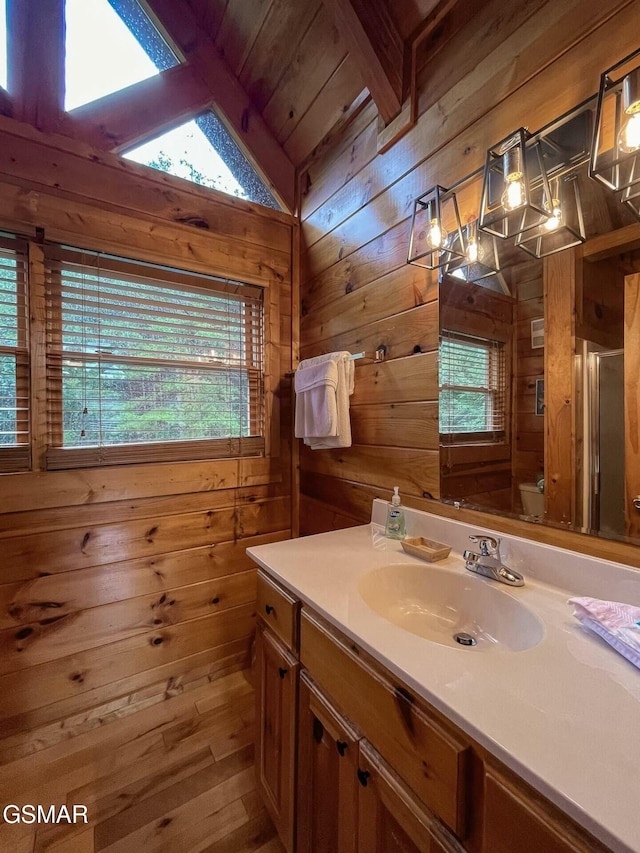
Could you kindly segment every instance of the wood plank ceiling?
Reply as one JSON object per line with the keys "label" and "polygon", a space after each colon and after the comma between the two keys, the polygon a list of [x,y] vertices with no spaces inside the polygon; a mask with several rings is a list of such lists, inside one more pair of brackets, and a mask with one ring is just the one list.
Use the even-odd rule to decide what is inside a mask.
{"label": "wood plank ceiling", "polygon": [[[227,64],[294,165],[300,165],[356,101],[368,84],[366,66],[358,50],[366,41],[374,52],[384,51],[395,40],[396,52],[388,51],[400,67],[386,67],[383,72],[391,79],[395,76],[400,78],[399,100],[402,101],[403,53],[422,23],[439,4],[438,0],[358,0],[242,0],[187,0],[193,13],[225,59]],[[351,9],[356,19],[354,26],[376,13],[377,23],[385,19],[388,36],[377,46],[371,31],[353,34],[345,22],[345,10]],[[384,114],[385,122],[393,117],[393,108]]]}
{"label": "wood plank ceiling", "polygon": [[[0,111],[43,130],[82,139],[93,147],[117,153],[155,136],[213,105],[285,207],[294,210],[294,173],[327,136],[371,96],[387,129],[387,146],[410,126],[406,104],[413,104],[413,82],[423,57],[441,48],[461,22],[476,11],[474,0],[187,0],[140,0],[184,64],[68,113],[64,113],[64,0],[49,0],[47,18],[35,14],[35,4],[8,0],[12,76],[9,96],[0,89]],[[36,70],[26,59],[32,52],[41,55],[42,44],[49,45],[51,57]]]}

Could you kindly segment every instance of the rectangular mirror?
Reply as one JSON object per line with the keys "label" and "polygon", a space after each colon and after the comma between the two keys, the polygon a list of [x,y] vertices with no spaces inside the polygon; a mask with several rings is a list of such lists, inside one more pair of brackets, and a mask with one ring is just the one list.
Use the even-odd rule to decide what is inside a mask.
{"label": "rectangular mirror", "polygon": [[[640,542],[640,511],[633,502],[636,497],[640,508],[640,402],[637,389],[640,368],[640,288],[640,253],[636,218],[613,195],[587,176],[586,166],[580,168],[577,177],[583,205],[587,242],[584,248],[570,249],[544,259],[535,259],[508,240],[499,240],[500,272],[474,284],[454,275],[441,276],[439,306],[440,340],[440,483],[442,500],[490,512],[573,529],[611,538]],[[623,227],[634,224],[629,233],[637,241],[618,245]]]}

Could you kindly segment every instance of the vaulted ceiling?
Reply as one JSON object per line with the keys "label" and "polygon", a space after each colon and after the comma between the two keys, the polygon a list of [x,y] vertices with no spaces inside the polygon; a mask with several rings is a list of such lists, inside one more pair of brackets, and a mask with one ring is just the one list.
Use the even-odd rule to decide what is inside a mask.
{"label": "vaulted ceiling", "polygon": [[138,0],[183,62],[154,77],[64,114],[64,0],[7,0],[9,31],[10,98],[0,91],[0,110],[44,130],[71,135],[106,151],[121,152],[213,106],[285,208],[295,210],[294,173],[326,136],[371,97],[379,109],[381,130],[386,128],[385,146],[390,144],[415,121],[416,74],[428,55],[441,48],[456,30],[483,4],[475,0]]}

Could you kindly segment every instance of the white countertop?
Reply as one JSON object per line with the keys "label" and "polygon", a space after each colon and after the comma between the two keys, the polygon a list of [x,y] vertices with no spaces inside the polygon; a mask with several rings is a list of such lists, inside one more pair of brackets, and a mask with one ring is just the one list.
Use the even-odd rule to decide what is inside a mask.
{"label": "white countertop", "polygon": [[[382,528],[374,524],[250,548],[247,553],[268,572],[365,649],[447,717],[614,851],[640,852],[639,776],[640,770],[640,672],[599,639],[589,636],[575,619],[567,602],[570,593],[526,574],[526,586],[513,589],[500,584],[500,590],[526,604],[544,623],[544,638],[533,648],[515,652],[483,652],[475,648],[451,647],[427,640],[398,628],[366,606],[357,590],[358,578],[366,572],[393,563],[425,563],[404,553],[399,542],[384,538]],[[462,557],[454,552],[436,566],[467,575],[474,584],[495,583],[465,571]],[[516,559],[517,543],[533,544],[512,536],[507,548],[514,558],[503,562],[522,570]],[[455,538],[451,526],[449,540],[442,536],[448,522],[438,519],[438,540],[451,543]],[[577,595],[595,595],[578,581],[569,588]],[[640,573],[634,572],[622,581],[635,590]],[[572,553],[547,548],[559,561]],[[576,562],[593,560],[579,555]]]}

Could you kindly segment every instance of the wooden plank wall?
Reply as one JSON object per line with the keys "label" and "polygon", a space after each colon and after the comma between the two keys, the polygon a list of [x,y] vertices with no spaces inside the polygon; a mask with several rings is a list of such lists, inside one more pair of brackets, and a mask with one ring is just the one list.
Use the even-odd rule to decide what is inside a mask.
{"label": "wooden plank wall", "polygon": [[[435,424],[437,392],[436,350],[438,330],[437,283],[422,269],[406,265],[410,217],[413,199],[437,183],[447,186],[483,165],[486,149],[520,126],[538,129],[596,92],[601,72],[637,48],[637,24],[640,14],[640,0],[533,0],[505,5],[501,0],[489,0],[420,72],[419,122],[385,154],[376,154],[377,116],[371,104],[300,174],[302,232],[301,357],[344,348],[356,351],[386,344],[389,358],[382,364],[356,367],[356,393],[353,399],[354,445],[346,451],[301,451],[301,532],[367,521],[370,507],[354,497],[360,485],[387,497],[394,484],[407,496],[439,495],[439,457]],[[412,431],[404,430],[396,411],[416,411]],[[363,415],[381,428],[362,430]],[[463,219],[478,212],[463,209]]]}
{"label": "wooden plank wall", "polygon": [[531,348],[531,320],[544,317],[542,261],[531,259],[512,268],[512,285],[516,299],[516,324],[517,336],[515,354],[514,387],[514,408],[516,413],[513,437],[514,452],[513,461],[513,511],[519,513],[523,511],[518,486],[521,482],[537,482],[544,472],[544,417],[536,414],[536,380],[544,378],[544,348]]}
{"label": "wooden plank wall", "polygon": [[274,429],[267,458],[150,464],[50,472],[0,475],[0,731],[0,761],[11,760],[198,686],[224,672],[247,665],[254,626],[255,570],[245,553],[246,546],[289,538],[291,525],[290,379],[283,378],[291,369],[291,263],[293,219],[156,172],[4,119],[0,125],[0,227],[31,234],[44,227],[45,237],[262,284],[277,324],[269,327],[266,344],[273,373],[265,378]]}
{"label": "wooden plank wall", "polygon": [[[507,391],[505,403],[505,441],[494,443],[455,444],[442,435],[440,448],[441,498],[508,512],[512,510],[512,483],[511,398]],[[458,332],[474,337],[484,337],[504,344],[505,371],[507,378],[512,374],[514,311],[514,298],[495,292],[479,284],[464,282],[454,277],[446,277],[441,283],[439,291],[440,329]]]}

